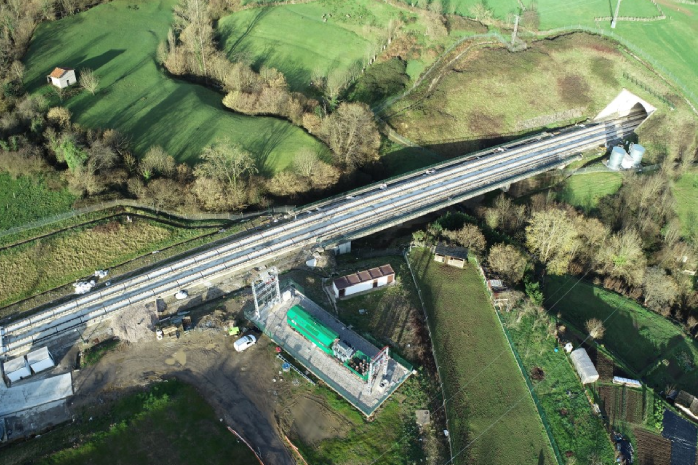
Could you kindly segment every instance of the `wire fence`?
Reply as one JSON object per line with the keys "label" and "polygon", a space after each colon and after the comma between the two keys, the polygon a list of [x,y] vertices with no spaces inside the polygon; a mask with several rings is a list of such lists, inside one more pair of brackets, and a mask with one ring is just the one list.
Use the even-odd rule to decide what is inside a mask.
{"label": "wire fence", "polygon": [[266,210],[246,213],[196,213],[186,214],[157,208],[151,205],[142,204],[137,201],[128,199],[118,199],[113,201],[102,202],[79,208],[63,213],[47,217],[22,225],[7,229],[0,232],[0,238],[53,224],[87,214],[117,208],[134,208],[154,212],[156,215],[165,216],[171,219],[190,221],[222,220],[229,221],[237,221],[269,214],[282,213],[287,213],[294,210],[295,206],[285,206],[273,207]]}
{"label": "wire fence", "polygon": [[[435,340],[431,331],[427,309],[418,283],[409,259],[409,253],[412,248],[411,244],[409,249],[404,251],[403,256],[407,264],[413,280],[421,305],[432,347],[431,346],[433,356],[439,379],[440,388],[443,401],[442,404],[446,425],[446,429],[450,431],[450,426],[447,413],[446,404],[447,399],[445,394],[444,387],[443,378],[441,374],[440,366],[438,361],[436,352],[433,345]],[[450,461],[453,461],[453,450],[451,438],[451,434],[448,435],[449,451],[449,455]]]}

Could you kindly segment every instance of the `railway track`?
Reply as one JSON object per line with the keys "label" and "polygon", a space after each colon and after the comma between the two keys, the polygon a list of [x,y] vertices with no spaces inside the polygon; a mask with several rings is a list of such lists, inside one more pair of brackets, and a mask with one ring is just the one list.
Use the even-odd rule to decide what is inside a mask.
{"label": "railway track", "polygon": [[643,111],[618,119],[570,129],[556,134],[544,134],[454,159],[427,169],[411,173],[303,208],[294,215],[271,225],[268,229],[233,239],[221,246],[114,284],[19,320],[0,328],[0,354],[18,353],[36,344],[82,325],[111,317],[111,313],[133,304],[159,296],[173,294],[182,288],[256,265],[269,259],[308,247],[320,247],[349,238],[356,238],[387,227],[394,222],[416,217],[519,179],[567,164],[579,152],[603,145],[608,145],[630,134],[646,117]]}

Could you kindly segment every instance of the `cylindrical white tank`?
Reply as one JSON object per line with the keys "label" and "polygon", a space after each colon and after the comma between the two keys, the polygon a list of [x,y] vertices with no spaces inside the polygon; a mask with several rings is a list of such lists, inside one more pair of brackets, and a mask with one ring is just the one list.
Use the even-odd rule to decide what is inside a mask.
{"label": "cylindrical white tank", "polygon": [[622,162],[623,158],[626,154],[625,150],[621,147],[617,146],[613,147],[608,164],[608,168],[614,170],[619,170]]}
{"label": "cylindrical white tank", "polygon": [[630,155],[633,161],[633,167],[640,167],[642,159],[646,150],[642,145],[638,144],[633,144],[630,150]]}

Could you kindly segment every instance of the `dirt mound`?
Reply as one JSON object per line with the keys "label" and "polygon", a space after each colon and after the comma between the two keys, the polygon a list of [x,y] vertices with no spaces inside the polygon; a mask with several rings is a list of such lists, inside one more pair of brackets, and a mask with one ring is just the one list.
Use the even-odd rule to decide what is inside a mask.
{"label": "dirt mound", "polygon": [[140,341],[144,339],[154,338],[155,325],[158,321],[154,302],[150,302],[145,304],[139,304],[133,305],[118,313],[112,320],[112,324],[113,334],[120,339],[131,343]]}
{"label": "dirt mound", "polygon": [[322,399],[309,395],[300,395],[286,410],[286,418],[291,419],[292,422],[290,426],[291,435],[300,439],[303,443],[311,445],[317,444],[326,439],[331,438],[345,437],[350,427],[348,423],[330,409]]}

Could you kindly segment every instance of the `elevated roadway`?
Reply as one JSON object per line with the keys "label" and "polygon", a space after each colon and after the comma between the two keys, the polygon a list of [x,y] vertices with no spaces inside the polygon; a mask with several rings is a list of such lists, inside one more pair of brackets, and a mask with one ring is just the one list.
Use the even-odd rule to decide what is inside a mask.
{"label": "elevated roadway", "polygon": [[128,306],[160,296],[171,295],[182,289],[228,274],[238,272],[273,258],[306,248],[325,248],[381,230],[548,170],[564,167],[580,153],[601,146],[609,146],[633,132],[646,118],[645,111],[638,111],[621,118],[571,128],[553,133],[546,133],[454,159],[417,172],[413,172],[299,209],[296,213],[263,230],[230,239],[227,243],[148,272],[118,281],[109,286],[0,327],[0,354],[10,355],[23,352],[66,331],[111,317],[112,313]]}

